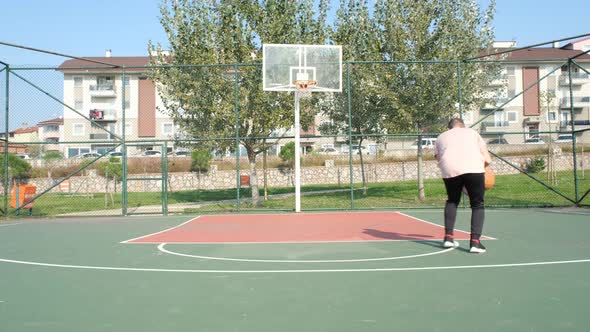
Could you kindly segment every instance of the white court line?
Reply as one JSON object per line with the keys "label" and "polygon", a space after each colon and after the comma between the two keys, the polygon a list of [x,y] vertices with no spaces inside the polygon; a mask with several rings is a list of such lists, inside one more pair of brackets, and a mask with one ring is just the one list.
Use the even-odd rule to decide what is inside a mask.
{"label": "white court line", "polygon": [[[314,244],[337,243],[368,243],[366,242],[375,243],[402,242],[435,242],[439,243],[443,241],[439,239],[382,239],[380,240],[341,240],[313,241],[308,241],[304,240],[298,241],[282,241],[250,242],[181,242],[166,242],[166,244],[187,244],[210,245],[231,245],[233,244],[240,245],[273,244]],[[142,242],[138,244],[160,244],[163,242]],[[454,239],[457,241],[467,241],[470,239]]]}
{"label": "white court line", "polygon": [[192,258],[196,258],[212,260],[247,262],[283,263],[331,263],[354,262],[382,261],[389,260],[398,260],[410,258],[415,258],[435,255],[445,253],[455,249],[454,247],[434,252],[423,254],[419,254],[406,256],[388,257],[377,258],[357,259],[326,260],[276,260],[254,259],[247,259],[229,258],[205,256],[193,255],[185,254],[172,251],[165,249],[164,246],[168,243],[161,243],[157,248],[161,252],[173,255]]}
{"label": "white court line", "polygon": [[191,219],[187,221],[173,227],[168,228],[158,232],[153,233],[146,235],[144,235],[131,239],[120,242],[120,243],[125,244],[130,244],[129,242],[143,238],[151,236],[169,231],[180,227],[197,219],[201,217],[202,216],[198,216],[196,217]]}
{"label": "white court line", "polygon": [[12,226],[24,224],[25,223],[12,223],[10,224],[0,224],[0,227],[8,226]]}
{"label": "white court line", "polygon": [[[415,219],[422,222],[437,226],[438,227],[444,228],[444,226],[431,222],[403,213],[398,211],[397,213],[404,216]],[[487,237],[490,240],[496,240],[498,239],[484,234],[483,236]],[[458,229],[454,229],[465,233],[470,234],[470,232],[465,231]]]}
{"label": "white court line", "polygon": [[101,266],[70,265],[60,264],[56,264],[28,261],[13,260],[0,258],[0,262],[27,265],[50,267],[67,268],[91,270],[128,271],[141,272],[164,272],[187,273],[210,273],[245,274],[278,273],[316,273],[351,272],[388,272],[411,271],[448,270],[491,268],[514,267],[541,266],[582,263],[590,263],[590,259],[569,260],[557,261],[549,261],[522,263],[499,264],[479,265],[447,266],[405,267],[407,268],[381,268],[349,269],[310,269],[288,270],[213,270],[191,269],[170,269],[148,268],[115,267]]}

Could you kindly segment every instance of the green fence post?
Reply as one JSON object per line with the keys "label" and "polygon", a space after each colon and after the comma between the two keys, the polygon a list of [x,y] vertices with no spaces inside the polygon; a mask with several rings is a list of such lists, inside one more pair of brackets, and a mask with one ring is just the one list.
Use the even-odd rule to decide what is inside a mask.
{"label": "green fence post", "polygon": [[123,216],[127,215],[128,211],[128,184],[127,180],[128,164],[127,152],[126,135],[126,120],[125,97],[125,82],[126,76],[125,67],[123,67],[122,70],[122,110],[121,138],[122,144],[122,214]]}
{"label": "green fence post", "polygon": [[458,89],[459,109],[459,115],[461,119],[463,119],[462,100],[462,77],[461,62],[459,61],[457,61],[457,69],[458,85]]}
{"label": "green fence post", "polygon": [[5,75],[6,79],[5,94],[6,94],[5,105],[5,130],[4,153],[4,184],[3,182],[4,190],[4,213],[7,218],[8,216],[8,189],[9,183],[8,174],[9,176],[8,167],[8,159],[9,155],[8,151],[9,147],[9,81],[10,67],[6,63],[6,71]]}
{"label": "green fence post", "polygon": [[162,146],[162,167],[161,165],[162,173],[162,185],[161,183],[162,191],[162,212],[164,216],[168,215],[167,189],[168,173],[168,167],[167,169],[168,164],[167,151],[168,143],[166,140]]}
{"label": "green fence post", "polygon": [[349,161],[350,183],[350,208],[354,210],[354,189],[353,168],[352,145],[352,111],[351,113],[352,106],[352,102],[351,93],[352,95],[350,80],[350,69],[351,63],[347,61],[346,65],[347,89],[348,115],[348,129],[349,151]]}
{"label": "green fence post", "polygon": [[235,145],[236,165],[236,209],[239,213],[240,209],[240,189],[241,185],[240,176],[240,152],[239,143],[240,139],[239,132],[239,83],[238,66],[237,62],[234,66],[234,82],[235,104],[235,121],[236,141]]}
{"label": "green fence post", "polygon": [[573,88],[572,79],[572,62],[571,58],[568,62],[569,89],[570,107],[571,128],[572,134],[572,139],[574,171],[574,182],[575,196],[575,200],[579,205],[579,181],[577,173],[577,155],[576,146],[577,148],[575,130],[574,115],[575,117],[574,106]]}

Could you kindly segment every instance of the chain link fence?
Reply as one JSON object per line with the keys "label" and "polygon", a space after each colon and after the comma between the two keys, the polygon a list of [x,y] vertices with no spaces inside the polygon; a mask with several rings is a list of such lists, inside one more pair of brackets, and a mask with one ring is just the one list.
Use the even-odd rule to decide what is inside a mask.
{"label": "chain link fence", "polygon": [[[260,65],[149,66],[145,65],[112,67],[79,64],[54,68],[0,68],[0,102],[3,110],[0,122],[3,132],[3,161],[8,154],[9,174],[2,177],[4,214],[29,213],[31,198],[33,216],[57,216],[235,212],[268,210],[291,211],[295,208],[293,144],[293,94],[263,91]],[[590,143],[588,136],[590,102],[584,96],[585,67],[580,64],[572,80],[561,64],[539,65],[537,81],[520,82],[510,62],[429,62],[346,63],[342,93],[316,93],[311,99],[302,101],[301,159],[302,210],[355,209],[440,208],[447,198],[434,155],[434,143],[449,117],[458,114],[485,139],[494,158],[491,166],[497,175],[496,187],[485,194],[487,207],[563,206],[588,203]],[[537,114],[524,108],[527,91],[539,91]],[[34,186],[35,194],[16,200],[26,189],[17,184]]]}

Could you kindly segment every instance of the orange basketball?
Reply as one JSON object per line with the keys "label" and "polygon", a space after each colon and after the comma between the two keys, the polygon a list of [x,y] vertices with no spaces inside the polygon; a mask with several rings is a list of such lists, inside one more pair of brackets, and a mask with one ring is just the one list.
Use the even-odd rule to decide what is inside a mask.
{"label": "orange basketball", "polygon": [[495,183],[495,175],[491,169],[490,170],[489,166],[486,166],[485,169],[485,189],[487,190],[493,188],[493,187]]}

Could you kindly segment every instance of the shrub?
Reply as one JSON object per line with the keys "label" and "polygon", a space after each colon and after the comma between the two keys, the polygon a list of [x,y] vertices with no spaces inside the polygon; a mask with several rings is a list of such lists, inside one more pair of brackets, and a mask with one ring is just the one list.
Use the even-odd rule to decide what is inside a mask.
{"label": "shrub", "polygon": [[284,145],[281,150],[279,154],[279,157],[286,163],[292,167],[294,166],[295,152],[295,143],[293,142],[289,142]]}
{"label": "shrub", "polygon": [[204,173],[209,171],[211,162],[211,153],[207,150],[194,150],[191,154],[191,166],[190,171],[195,172]]}
{"label": "shrub", "polygon": [[[122,169],[122,164],[118,162],[103,161],[98,163],[96,167],[100,176],[106,177],[110,179],[116,179],[117,181],[121,181],[123,172]],[[114,158],[117,159],[119,158]]]}
{"label": "shrub", "polygon": [[546,166],[544,158],[540,157],[536,157],[536,158],[529,160],[526,165],[526,171],[529,173],[536,173],[540,172],[544,170]]}
{"label": "shrub", "polygon": [[[18,180],[23,181],[27,179],[31,176],[32,168],[30,164],[26,161],[22,159],[11,153],[8,153],[8,176],[10,180]],[[2,168],[0,172],[0,179],[3,184],[5,180],[4,167],[4,153],[0,153],[0,165],[2,165]]]}

